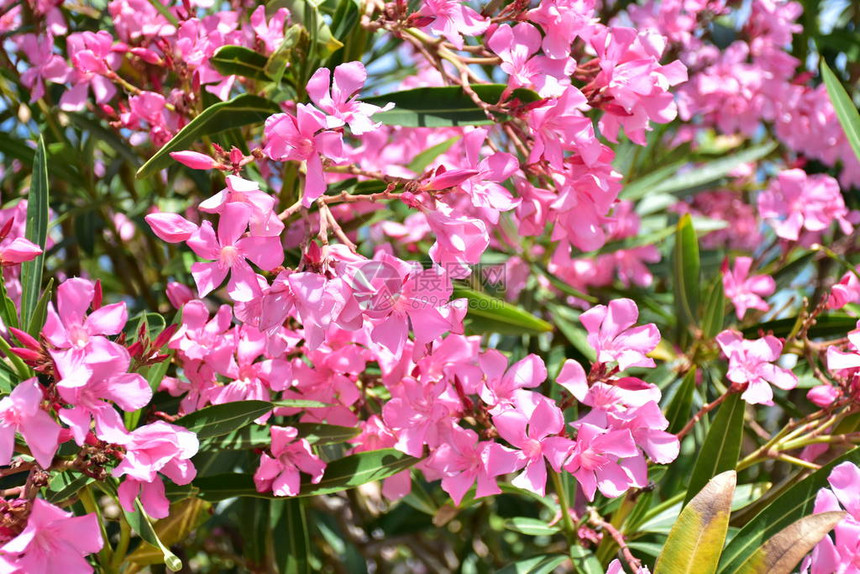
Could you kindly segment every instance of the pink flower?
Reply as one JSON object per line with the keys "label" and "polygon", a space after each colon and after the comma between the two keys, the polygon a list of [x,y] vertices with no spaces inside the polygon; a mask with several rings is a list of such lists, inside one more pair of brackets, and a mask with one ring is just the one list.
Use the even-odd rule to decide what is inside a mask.
{"label": "pink flower", "polygon": [[262,492],[272,491],[276,496],[296,496],[300,490],[300,472],[310,475],[312,484],[316,484],[322,479],[326,465],[320,458],[313,454],[310,445],[306,439],[302,438],[297,441],[298,432],[296,428],[288,427],[270,426],[272,457],[265,453],[262,454],[260,465],[254,475],[254,480],[257,491]]}
{"label": "pink flower", "polygon": [[481,398],[488,406],[495,407],[501,405],[510,407],[516,403],[516,396],[521,393],[522,389],[538,387],[546,380],[547,372],[544,362],[538,355],[530,354],[507,369],[507,358],[501,353],[495,350],[489,350],[481,356],[481,366],[486,375],[486,380],[480,394]]}
{"label": "pink flower", "polygon": [[559,96],[564,92],[566,86],[570,86],[570,77],[575,70],[575,63],[572,58],[551,59],[545,56],[534,56],[540,48],[542,38],[539,30],[527,22],[521,22],[512,28],[507,24],[501,25],[494,31],[487,44],[502,60],[501,69],[509,75],[508,84],[510,88],[528,87],[533,85],[538,88],[539,94],[544,97]]}
{"label": "pink flower", "polygon": [[438,471],[441,475],[442,488],[450,495],[455,504],[459,505],[467,492],[477,482],[475,499],[502,493],[496,482],[495,477],[513,472],[521,467],[517,453],[494,442],[486,441],[478,441],[478,435],[473,431],[454,427],[448,440],[439,445],[424,465]]}
{"label": "pink flower", "polygon": [[856,572],[860,557],[860,482],[860,469],[852,462],[844,462],[833,468],[827,479],[831,489],[823,488],[817,493],[813,513],[845,510],[849,514],[835,526],[833,537],[825,536],[816,546],[811,554],[802,562],[801,572],[815,574],[824,574]]}
{"label": "pink flower", "polygon": [[39,37],[33,34],[23,34],[13,38],[18,48],[24,52],[32,65],[21,74],[21,83],[31,90],[30,103],[37,101],[45,95],[44,80],[60,84],[66,81],[71,70],[61,56],[53,53],[53,37],[49,34],[43,37]]}
{"label": "pink flower", "polygon": [[67,50],[71,57],[75,72],[73,80],[74,86],[63,94],[60,101],[60,108],[66,111],[80,111],[84,109],[89,89],[92,88],[95,103],[100,104],[108,103],[116,93],[116,88],[111,81],[104,75],[120,66],[120,55],[112,50],[114,40],[107,31],[102,30],[98,32],[84,32],[72,34],[67,38]]}
{"label": "pink flower", "polygon": [[609,306],[599,305],[588,310],[580,316],[580,321],[588,332],[587,342],[597,351],[599,364],[616,361],[620,370],[624,370],[630,367],[655,367],[654,360],[645,356],[656,347],[660,340],[660,334],[654,323],[633,328],[638,319],[638,309],[635,302],[629,299],[617,299],[610,302]]}
{"label": "pink flower", "polygon": [[211,213],[223,213],[225,206],[230,203],[237,203],[245,205],[250,209],[250,216],[249,225],[251,236],[279,236],[284,229],[284,225],[274,212],[275,204],[275,198],[260,189],[258,184],[235,175],[227,175],[226,180],[226,188],[199,204],[200,211]]}
{"label": "pink flower", "polygon": [[134,429],[120,444],[126,448],[125,457],[113,471],[115,477],[125,477],[118,490],[120,503],[126,511],[131,512],[135,510],[134,500],[138,495],[145,511],[154,518],[162,518],[168,515],[169,504],[165,494],[164,484],[158,473],[165,475],[175,483],[181,485],[189,484],[196,475],[196,470],[190,459],[198,452],[199,442],[194,433],[183,428],[161,421],[156,422]]}
{"label": "pink flower", "polygon": [[0,400],[0,466],[9,466],[14,450],[14,441],[16,431],[21,434],[37,462],[44,469],[49,469],[59,444],[60,426],[41,406],[43,399],[43,392],[36,378],[32,378],[18,384],[12,391],[10,395]]}
{"label": "pink flower", "polygon": [[754,341],[744,340],[741,334],[735,331],[727,330],[720,333],[715,339],[729,360],[728,379],[735,383],[748,385],[741,398],[748,403],[771,405],[773,394],[770,383],[784,390],[793,389],[797,384],[797,377],[790,371],[772,364],[779,359],[782,351],[782,341],[770,335]]}
{"label": "pink flower", "polygon": [[848,350],[844,351],[832,345],[828,346],[826,356],[827,362],[827,366],[830,371],[839,371],[860,368],[860,336],[860,320],[855,329],[847,333],[848,343]]}
{"label": "pink flower", "polygon": [[98,518],[94,513],[77,517],[37,497],[33,502],[25,529],[19,535],[0,547],[0,555],[14,571],[30,574],[49,574],[59,572],[74,574],[88,574],[94,571],[84,556],[100,551],[104,543],[101,535]]}
{"label": "pink flower", "polygon": [[431,22],[425,27],[442,35],[457,48],[462,48],[464,43],[462,35],[477,36],[488,30],[489,22],[472,9],[455,0],[425,0],[415,16],[430,18]]}
{"label": "pink flower", "polygon": [[164,241],[170,243],[178,243],[186,241],[198,230],[198,226],[192,222],[175,213],[157,212],[146,215],[144,219],[150,227],[155,235]]}
{"label": "pink flower", "polygon": [[360,102],[353,98],[363,86],[367,78],[367,72],[361,62],[349,62],[337,66],[334,71],[334,83],[330,82],[332,74],[327,68],[319,68],[307,83],[307,91],[310,98],[321,110],[329,114],[326,118],[326,128],[333,129],[348,124],[353,134],[358,136],[377,129],[380,124],[371,122],[370,116],[379,111],[390,109],[394,104],[390,104],[384,108]]}
{"label": "pink flower", "polygon": [[596,489],[606,496],[612,498],[618,496],[632,486],[642,487],[646,485],[620,464],[620,459],[634,457],[640,454],[629,430],[607,430],[588,424],[579,424],[577,428],[576,444],[563,468],[575,476],[588,500],[593,500]]}
{"label": "pink flower", "polygon": [[322,162],[322,155],[339,162],[344,154],[341,133],[327,130],[326,116],[312,105],[298,104],[295,116],[286,113],[273,115],[266,120],[265,135],[267,142],[263,152],[275,161],[293,160],[306,162],[306,174],[305,187],[302,200],[304,206],[308,207],[325,192],[326,186]]}
{"label": "pink flower", "polygon": [[219,168],[220,164],[210,156],[198,152],[190,151],[179,151],[170,153],[171,158],[192,169],[201,170],[206,170]]}
{"label": "pink flower", "polygon": [[517,410],[508,410],[494,416],[492,420],[501,437],[513,446],[520,450],[520,458],[526,465],[522,473],[512,480],[513,485],[544,496],[547,476],[546,465],[547,460],[555,471],[559,472],[574,445],[573,441],[558,435],[564,429],[564,419],[563,414],[553,401],[542,397],[530,417]]}
{"label": "pink flower", "polygon": [[8,267],[32,260],[44,252],[40,247],[28,240],[22,237],[18,237],[7,244],[0,247],[0,265]]}
{"label": "pink flower", "polygon": [[489,245],[489,234],[483,221],[476,219],[456,216],[450,208],[440,203],[437,210],[428,212],[427,217],[428,224],[436,237],[436,241],[429,251],[430,258],[437,264],[441,266],[454,278],[458,278],[463,273],[468,274],[468,265],[478,263],[482,255]]}
{"label": "pink flower", "polygon": [[837,284],[832,287],[827,303],[828,309],[840,309],[850,303],[860,301],[860,281],[855,270],[845,273]]}
{"label": "pink flower", "polygon": [[285,24],[289,23],[290,19],[290,12],[285,8],[279,8],[272,16],[267,23],[266,18],[266,10],[264,5],[259,5],[251,15],[250,20],[253,29],[258,39],[262,42],[265,47],[265,53],[270,54],[276,50],[283,40]]}
{"label": "pink flower", "polygon": [[229,203],[223,206],[219,223],[217,238],[211,224],[207,221],[187,240],[187,244],[201,258],[215,260],[207,263],[198,262],[193,264],[191,271],[198,288],[198,296],[204,297],[220,286],[229,272],[228,292],[234,300],[247,300],[252,296],[257,284],[256,275],[246,260],[250,260],[264,270],[270,270],[283,263],[283,252],[278,237],[258,236],[242,237],[248,225],[251,215],[251,208],[241,203]]}
{"label": "pink flower", "polygon": [[824,174],[808,175],[801,169],[790,169],[779,173],[777,177],[766,190],[759,195],[758,207],[761,217],[766,219],[780,238],[796,241],[800,238],[801,231],[818,232],[826,231],[834,221],[838,221],[843,232],[847,234],[851,232],[852,226],[847,219],[848,211],[836,180]]}
{"label": "pink flower", "polygon": [[730,299],[735,306],[737,318],[741,321],[749,308],[767,311],[770,307],[761,296],[767,296],[773,294],[775,290],[775,282],[773,278],[767,275],[761,275],[749,276],[752,258],[748,257],[736,257],[734,269],[730,270],[728,266],[728,259],[725,260],[722,267],[724,292],[726,297]]}

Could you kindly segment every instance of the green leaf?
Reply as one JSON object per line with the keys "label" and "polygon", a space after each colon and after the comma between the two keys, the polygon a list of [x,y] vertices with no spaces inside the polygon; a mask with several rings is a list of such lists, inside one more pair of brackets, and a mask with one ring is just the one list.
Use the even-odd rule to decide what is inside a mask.
{"label": "green leaf", "polygon": [[170,152],[187,150],[204,136],[212,135],[230,129],[263,122],[269,116],[282,111],[275,103],[252,94],[242,94],[231,100],[211,105],[179,131],[170,141],[161,148],[137,171],[136,178],[146,178],[171,164]]}
{"label": "green leaf", "polygon": [[811,514],[818,491],[822,488],[829,486],[827,479],[834,467],[844,462],[860,464],[860,448],[856,448],[833,460],[783,492],[739,530],[731,540],[724,551],[719,570],[721,574],[735,573],[746,560],[760,547],[779,532],[804,516]]}
{"label": "green leaf", "polygon": [[[44,251],[46,244],[49,214],[49,185],[47,161],[44,139],[40,136],[36,151],[28,200],[25,237]],[[41,293],[41,286],[45,255],[44,252],[36,258],[21,265],[21,325],[27,326],[34,311]]]}
{"label": "green leaf", "polygon": [[497,574],[549,574],[554,571],[557,567],[567,560],[567,557],[563,555],[542,555],[516,562],[505,567],[497,571]]}
{"label": "green leaf", "polygon": [[[328,463],[322,480],[316,484],[312,484],[307,476],[303,475],[299,496],[311,496],[334,493],[354,488],[366,483],[384,479],[410,467],[421,459],[406,455],[394,449],[379,450],[357,453]],[[217,501],[229,498],[243,496],[262,498],[278,498],[270,493],[259,493],[256,489],[251,474],[222,474],[198,478],[193,484],[199,497],[211,501]]]}
{"label": "green leaf", "polygon": [[83,488],[95,480],[94,478],[75,472],[69,471],[58,474],[51,479],[45,497],[46,501],[56,504],[65,501],[74,496]]}
{"label": "green leaf", "polygon": [[182,561],[174,554],[169,549],[160,539],[156,530],[152,523],[150,518],[143,509],[139,499],[135,499],[135,512],[122,511],[128,523],[141,537],[144,541],[149,543],[160,551],[164,562],[167,568],[173,572],[177,572],[182,569]]}
{"label": "green leaf", "polygon": [[710,292],[706,303],[702,325],[703,334],[709,339],[713,338],[722,331],[725,319],[725,312],[726,306],[723,282],[721,277],[716,279]]}
{"label": "green leaf", "polygon": [[467,320],[469,329],[475,333],[482,333],[491,332],[505,334],[537,334],[554,330],[552,325],[522,309],[490,295],[460,286],[454,285],[452,299],[464,298],[468,300]]}
{"label": "green leaf", "polygon": [[243,46],[225,45],[217,49],[209,61],[214,68],[224,76],[236,75],[260,81],[269,81],[270,77],[267,73],[268,58],[262,54]]}
{"label": "green leaf", "polygon": [[[210,517],[210,503],[196,498],[190,498],[175,503],[171,505],[168,516],[157,521],[153,526],[156,535],[165,547],[169,547],[183,542],[193,531]],[[143,566],[162,563],[164,559],[163,553],[160,548],[145,541],[134,552],[127,556],[124,560]]]}
{"label": "green leaf", "polygon": [[356,428],[325,424],[309,423],[300,423],[293,425],[297,428],[299,437],[304,438],[311,444],[323,445],[330,444],[336,444],[348,441],[359,434],[360,429]]}
{"label": "green leaf", "polygon": [[646,195],[675,194],[698,189],[705,189],[724,178],[733,170],[743,164],[757,161],[767,156],[776,148],[777,144],[770,142],[735,153],[729,153],[718,159],[701,164],[692,166],[687,162],[680,162],[659,170],[625,186],[620,194],[620,198],[633,200],[642,198]]}
{"label": "green leaf", "polygon": [[604,574],[604,570],[596,556],[592,551],[578,545],[575,545],[570,547],[570,557],[574,565],[575,572],[583,574]]}
{"label": "green leaf", "polygon": [[455,136],[444,141],[423,151],[414,157],[407,167],[411,171],[415,173],[420,174],[439,156],[448,150],[462,138],[459,136]]}
{"label": "green leaf", "polygon": [[678,314],[679,328],[683,329],[683,325],[696,325],[698,318],[698,304],[700,289],[700,262],[698,240],[689,214],[685,214],[680,220],[677,227],[673,264],[674,274],[674,290],[675,304]]}
{"label": "green leaf", "polygon": [[208,406],[178,419],[173,423],[196,433],[200,440],[225,435],[246,426],[256,419],[270,412],[274,404],[263,401],[240,401]]}
{"label": "green leaf", "polygon": [[686,422],[690,420],[692,401],[696,384],[696,378],[697,370],[694,365],[686,374],[671,401],[667,407],[665,414],[666,418],[669,422],[668,432],[676,434],[683,428]]}
{"label": "green leaf", "polygon": [[848,514],[844,512],[826,512],[804,517],[790,525],[768,540],[759,548],[736,570],[737,574],[791,574],[796,566],[803,558],[809,552]]}
{"label": "green leaf", "polygon": [[[426,87],[402,91],[364,99],[366,103],[381,106],[391,103],[395,104],[394,109],[374,114],[373,119],[387,125],[411,127],[442,127],[472,125],[491,125],[496,123],[489,119],[481,108],[458,86]],[[489,104],[497,104],[507,86],[503,84],[482,84],[470,86],[481,100]],[[531,103],[541,99],[539,95],[532,91],[523,89],[513,91],[513,97],[524,103]]]}
{"label": "green leaf", "polygon": [[559,526],[551,526],[544,520],[526,517],[516,517],[508,520],[504,527],[510,530],[531,536],[552,536],[560,531]]}
{"label": "green leaf", "polygon": [[720,405],[699,453],[689,481],[685,502],[685,506],[702,489],[711,478],[724,471],[734,469],[737,463],[743,436],[745,403],[740,397],[740,393],[733,393]]}
{"label": "green leaf", "polygon": [[274,525],[272,533],[276,560],[279,567],[278,572],[285,574],[305,574],[311,572],[309,560],[311,546],[308,525],[304,506],[305,502],[299,498],[289,498],[273,502],[273,505],[281,505],[280,515]]}
{"label": "green leaf", "polygon": [[286,30],[283,41],[268,59],[264,68],[264,74],[270,78],[274,84],[279,85],[291,60],[294,61],[301,61],[301,59],[293,57],[293,51],[301,52],[306,56],[310,39],[307,30],[299,24],[295,24]]}
{"label": "green leaf", "polygon": [[54,279],[50,277],[48,284],[43,292],[36,305],[27,327],[26,332],[32,336],[37,337],[39,332],[41,331],[46,321],[48,303],[51,302]]}
{"label": "green leaf", "polygon": [[[856,328],[857,318],[841,314],[834,315],[821,315],[816,318],[816,322],[809,330],[810,338],[843,336]],[[757,337],[760,331],[771,332],[777,337],[787,337],[798,320],[796,316],[788,318],[765,322],[745,328],[741,330],[745,337]]]}
{"label": "green leaf", "polygon": [[275,401],[271,404],[276,407],[289,408],[322,408],[332,406],[328,403],[313,400],[295,399],[288,399],[286,400],[281,400]]}
{"label": "green leaf", "polygon": [[828,66],[822,57],[821,62],[821,72],[824,83],[838,119],[853,150],[858,159],[860,159],[860,114],[846,91],[839,80]]}
{"label": "green leaf", "polygon": [[682,511],[671,530],[655,565],[654,574],[713,574],[716,570],[728,529],[731,503],[737,479],[736,471],[732,470],[720,474],[712,478]]}

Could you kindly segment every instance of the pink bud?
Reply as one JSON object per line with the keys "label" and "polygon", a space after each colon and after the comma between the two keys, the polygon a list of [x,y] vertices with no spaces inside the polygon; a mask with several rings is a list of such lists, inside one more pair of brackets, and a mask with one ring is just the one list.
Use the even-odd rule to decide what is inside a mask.
{"label": "pink bud", "polygon": [[831,385],[823,384],[810,389],[807,394],[807,398],[814,404],[819,407],[824,408],[829,406],[838,398],[840,394],[839,390]]}
{"label": "pink bud", "polygon": [[187,286],[177,282],[171,282],[167,285],[166,292],[169,302],[177,309],[181,309],[187,302],[191,301],[194,297],[192,290]]}
{"label": "pink bud", "polygon": [[170,155],[173,159],[192,169],[208,170],[209,169],[218,168],[219,164],[212,158],[202,153],[191,151],[182,151],[178,152],[171,152]]}
{"label": "pink bud", "polygon": [[41,350],[41,344],[33,337],[27,333],[18,329],[9,326],[9,331],[24,345],[28,348],[37,351]]}
{"label": "pink bud", "polygon": [[479,173],[475,170],[455,169],[446,171],[444,167],[442,165],[434,171],[428,181],[421,187],[426,190],[442,190],[452,188],[457,186]]}
{"label": "pink bud", "polygon": [[133,48],[129,51],[133,54],[139,57],[147,63],[155,65],[161,63],[161,58],[154,52],[148,49],[139,47],[137,48]]}
{"label": "pink bud", "polygon": [[25,238],[19,237],[14,240],[4,248],[0,248],[0,260],[4,266],[14,265],[33,260],[43,252],[39,247]]}
{"label": "pink bud", "polygon": [[145,218],[146,222],[149,224],[156,236],[169,243],[178,243],[187,240],[197,230],[198,226],[175,213],[164,213],[161,212],[148,214]]}

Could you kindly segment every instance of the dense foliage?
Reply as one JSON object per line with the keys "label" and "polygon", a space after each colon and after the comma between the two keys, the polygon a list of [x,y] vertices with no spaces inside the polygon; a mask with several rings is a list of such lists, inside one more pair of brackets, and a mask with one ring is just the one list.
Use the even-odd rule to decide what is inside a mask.
{"label": "dense foliage", "polygon": [[0,161],[0,287],[0,572],[457,572],[860,573],[860,118],[853,98],[860,93],[860,5],[832,0],[495,0],[482,5],[451,0],[109,0],[3,0],[0,4]]}

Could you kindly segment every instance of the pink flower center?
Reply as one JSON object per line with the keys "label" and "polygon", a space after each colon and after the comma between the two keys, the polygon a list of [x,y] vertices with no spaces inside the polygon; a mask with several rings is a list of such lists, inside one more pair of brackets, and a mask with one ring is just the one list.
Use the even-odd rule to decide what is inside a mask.
{"label": "pink flower center", "polygon": [[231,245],[222,247],[220,253],[219,262],[222,267],[233,267],[236,263],[240,256],[238,249],[234,246]]}
{"label": "pink flower center", "polygon": [[71,344],[74,348],[80,349],[85,347],[89,341],[89,334],[83,325],[74,325],[68,328],[68,337]]}

